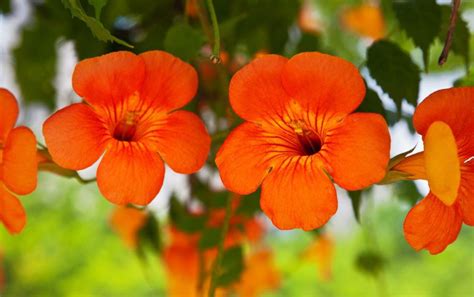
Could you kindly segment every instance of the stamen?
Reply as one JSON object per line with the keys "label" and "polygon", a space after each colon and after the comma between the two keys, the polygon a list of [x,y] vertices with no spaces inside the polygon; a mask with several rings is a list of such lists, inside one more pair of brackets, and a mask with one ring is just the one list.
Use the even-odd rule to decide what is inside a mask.
{"label": "stamen", "polygon": [[321,150],[322,145],[320,137],[314,132],[310,129],[307,128],[305,123],[301,120],[295,120],[290,123],[290,125],[293,129],[296,134],[301,147],[300,148],[303,154],[308,156],[313,155],[317,153]]}

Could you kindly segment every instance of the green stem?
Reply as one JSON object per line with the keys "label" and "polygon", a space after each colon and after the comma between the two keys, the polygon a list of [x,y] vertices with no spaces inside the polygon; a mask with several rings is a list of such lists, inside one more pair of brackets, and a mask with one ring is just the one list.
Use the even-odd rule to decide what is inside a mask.
{"label": "green stem", "polygon": [[210,16],[213,29],[214,36],[213,45],[213,53],[211,57],[211,61],[215,64],[220,63],[220,34],[219,27],[215,10],[212,0],[206,0]]}
{"label": "green stem", "polygon": [[218,252],[215,260],[212,267],[211,272],[210,288],[209,290],[208,297],[214,297],[217,286],[217,279],[223,256],[224,248],[224,242],[228,231],[230,219],[232,215],[232,199],[230,195],[228,199],[227,199],[225,216],[223,224],[222,231],[220,239],[218,246]]}

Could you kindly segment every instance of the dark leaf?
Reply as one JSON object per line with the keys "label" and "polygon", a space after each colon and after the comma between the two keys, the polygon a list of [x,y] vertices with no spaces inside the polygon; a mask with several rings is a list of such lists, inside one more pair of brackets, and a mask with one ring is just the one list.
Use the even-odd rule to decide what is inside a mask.
{"label": "dark leaf", "polygon": [[169,213],[171,221],[176,227],[180,230],[187,233],[194,233],[199,231],[203,229],[206,222],[206,217],[190,213],[187,208],[178,201],[175,196],[170,199],[170,208]]}
{"label": "dark leaf", "polygon": [[362,198],[362,190],[358,190],[360,191],[348,191],[348,194],[350,198],[352,203],[352,207],[354,215],[358,223],[359,222],[360,224],[360,206]]}
{"label": "dark leaf", "polygon": [[367,57],[367,65],[371,76],[375,79],[377,83],[394,101],[398,109],[400,116],[401,112],[401,106],[404,98],[410,104],[416,107],[419,90],[420,76],[420,70],[413,62],[408,54],[401,50],[399,46],[386,40],[382,40],[374,43],[368,50]]}
{"label": "dark leaf", "polygon": [[11,0],[1,0],[0,3],[0,14],[6,14],[10,13],[11,9]]}
{"label": "dark leaf", "polygon": [[393,1],[393,9],[402,29],[406,32],[408,36],[412,38],[416,46],[420,47],[422,49],[425,68],[427,68],[429,57],[429,50],[430,46],[439,34],[441,27],[441,8],[436,2],[436,0],[405,0],[401,1]]}
{"label": "dark leaf", "polygon": [[240,279],[241,274],[244,269],[243,251],[241,246],[236,246],[226,249],[223,255],[220,272],[217,281],[218,287],[227,286]]}
{"label": "dark leaf", "polygon": [[386,264],[386,260],[379,252],[371,250],[366,250],[361,252],[357,255],[356,262],[356,267],[360,270],[365,273],[373,276],[377,276],[384,268]]}
{"label": "dark leaf", "polygon": [[406,180],[408,181],[402,181],[395,184],[395,188],[394,195],[400,199],[409,203],[411,205],[409,206],[414,206],[418,200],[419,200],[423,197],[422,196],[418,190],[418,189],[413,181],[412,181]]}
{"label": "dark leaf", "polygon": [[177,56],[186,61],[197,56],[201,48],[205,41],[205,37],[202,32],[188,25],[183,23],[179,23],[170,28],[167,33],[164,42],[164,46],[165,50]]}
{"label": "dark leaf", "polygon": [[221,236],[221,232],[222,232],[220,228],[206,228],[208,229],[204,229],[201,235],[198,246],[199,246],[199,249],[203,250],[213,248],[217,246],[219,242]]}

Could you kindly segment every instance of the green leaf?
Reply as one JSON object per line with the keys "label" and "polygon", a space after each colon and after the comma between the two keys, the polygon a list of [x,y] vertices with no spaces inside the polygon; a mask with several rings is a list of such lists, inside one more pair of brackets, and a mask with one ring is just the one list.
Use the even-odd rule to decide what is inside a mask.
{"label": "green leaf", "polygon": [[11,9],[11,0],[1,0],[0,3],[0,14],[6,14],[10,13]]}
{"label": "green leaf", "polygon": [[414,206],[418,200],[419,200],[423,197],[422,196],[418,190],[418,189],[413,181],[403,181],[396,183],[395,187],[394,194],[397,197],[401,200],[408,202],[410,206]]}
{"label": "green leaf", "polygon": [[137,248],[144,250],[147,246],[151,247],[154,252],[161,251],[162,246],[160,230],[158,221],[152,213],[148,213],[148,217],[146,222],[144,226],[140,229],[138,234],[139,242],[139,247]]}
{"label": "green leaf", "polygon": [[213,248],[217,246],[219,242],[221,234],[221,229],[219,228],[206,228],[208,229],[204,229],[201,235],[201,237],[198,244],[199,248],[199,249],[203,250]]}
{"label": "green leaf", "polygon": [[360,206],[362,198],[362,190],[357,190],[359,191],[348,191],[348,194],[350,198],[352,203],[352,208],[356,219],[360,224]]}
{"label": "green leaf", "polygon": [[107,4],[108,0],[88,0],[89,4],[93,6],[95,11],[95,17],[98,21],[100,18],[101,12],[104,6]]}
{"label": "green leaf", "polygon": [[408,36],[412,38],[416,46],[420,47],[423,52],[423,57],[425,68],[428,68],[429,54],[429,50],[430,46],[439,34],[441,27],[441,8],[436,2],[436,0],[406,0],[402,1],[393,1],[393,7],[397,18],[402,29],[406,32]]}
{"label": "green leaf", "polygon": [[164,43],[165,50],[177,56],[186,61],[188,61],[192,58],[198,55],[201,48],[205,41],[205,37],[201,31],[197,30],[186,24],[179,23],[171,27],[168,31],[165,38]]}
{"label": "green leaf", "polygon": [[401,106],[404,98],[410,104],[416,107],[419,90],[420,76],[420,70],[413,62],[408,54],[401,50],[399,46],[391,42],[384,40],[377,41],[368,49],[367,56],[367,65],[371,76],[375,79],[377,83],[394,101],[401,116]]}
{"label": "green leaf", "polygon": [[[461,15],[458,15],[457,22],[451,47],[451,51],[463,57],[467,68],[469,67],[469,49],[470,45],[469,41],[470,37],[470,34],[467,22],[463,19]],[[443,5],[441,6],[442,18],[442,25],[441,29],[439,33],[439,37],[442,43],[445,41],[449,26],[450,20],[451,10],[451,6]]]}
{"label": "green leaf", "polygon": [[361,252],[357,255],[355,264],[357,268],[361,271],[365,273],[373,276],[377,276],[381,272],[382,272],[386,265],[386,260],[379,252],[372,250],[366,250]]}
{"label": "green leaf", "polygon": [[182,231],[188,233],[194,233],[199,231],[203,229],[206,222],[206,217],[200,215],[196,215],[189,212],[187,208],[183,205],[173,196],[170,200],[170,208],[169,213],[172,224]]}
{"label": "green leaf", "polygon": [[217,279],[217,286],[221,287],[223,286],[227,286],[240,279],[241,274],[244,269],[243,251],[241,246],[234,246],[224,251],[219,275]]}
{"label": "green leaf", "polygon": [[37,21],[33,27],[25,27],[21,35],[21,43],[13,51],[15,72],[17,81],[18,81],[24,102],[28,103],[39,102],[46,104],[52,110],[55,106],[55,90],[53,86],[53,81],[56,71],[56,42],[59,36],[59,32],[56,32],[54,28],[45,23]]}
{"label": "green leaf", "polygon": [[249,218],[252,217],[261,210],[260,205],[260,191],[257,191],[252,194],[244,196],[241,197],[240,203],[236,211],[236,215],[241,215]]}
{"label": "green leaf", "polygon": [[454,86],[457,87],[474,87],[474,73],[473,75],[471,71],[471,74],[459,79],[454,82]]}
{"label": "green leaf", "polygon": [[386,116],[386,112],[384,108],[381,100],[377,93],[371,89],[367,88],[366,95],[363,101],[356,111],[357,112],[362,112],[377,113],[385,117]]}
{"label": "green leaf", "polygon": [[320,50],[321,48],[321,38],[320,36],[316,34],[312,34],[303,32],[300,40],[297,46],[297,52],[316,51]]}
{"label": "green leaf", "polygon": [[76,17],[85,23],[89,28],[94,36],[98,39],[105,42],[115,42],[124,46],[131,48],[133,48],[133,46],[126,42],[112,35],[109,30],[107,30],[101,22],[95,18],[88,16],[84,10],[79,0],[61,0],[66,8],[69,9],[73,17]]}

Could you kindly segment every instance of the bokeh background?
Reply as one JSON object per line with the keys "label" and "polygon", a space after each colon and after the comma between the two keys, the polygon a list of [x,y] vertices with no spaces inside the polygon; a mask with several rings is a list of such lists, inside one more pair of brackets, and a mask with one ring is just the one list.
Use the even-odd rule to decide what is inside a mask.
{"label": "bokeh background", "polygon": [[[205,201],[222,198],[224,190],[212,162],[215,152],[237,119],[229,110],[227,95],[228,81],[234,72],[258,55],[272,53],[290,56],[302,51],[319,51],[343,57],[358,66],[370,89],[361,110],[382,113],[391,126],[392,156],[415,147],[419,151],[421,140],[411,127],[411,116],[417,103],[433,91],[455,85],[473,85],[474,37],[474,1],[463,1],[454,44],[447,63],[441,67],[436,64],[445,37],[451,1],[409,0],[392,1],[330,0],[271,0],[214,0],[222,37],[222,63],[216,66],[210,62],[212,32],[204,5],[192,8],[193,1],[177,0],[100,0],[79,1],[39,0],[0,0],[0,86],[10,89],[22,104],[20,123],[31,127],[42,144],[41,124],[53,111],[80,100],[71,89],[71,74],[78,60],[117,50],[131,50],[138,53],[153,49],[166,50],[191,63],[199,71],[200,87],[195,100],[187,108],[200,113],[213,137],[213,151],[205,168],[190,178],[167,169],[163,189],[147,210],[155,219],[146,245],[129,246],[118,233],[111,218],[116,208],[102,197],[94,183],[83,185],[76,180],[41,172],[37,191],[21,199],[28,213],[27,227],[20,235],[12,236],[0,227],[0,296],[165,296],[169,294],[169,278],[162,252],[170,244],[169,225],[174,224],[173,203],[198,208],[208,207]],[[257,208],[255,219],[266,229],[260,243],[272,253],[272,265],[278,280],[259,294],[263,296],[444,296],[463,297],[474,296],[474,229],[464,226],[456,242],[439,255],[433,256],[426,252],[415,252],[404,240],[402,229],[403,220],[411,206],[428,192],[425,182],[405,182],[389,186],[374,186],[371,190],[349,194],[338,188],[339,210],[323,230],[312,232],[277,230]],[[74,11],[74,3],[79,3],[86,15],[102,22],[105,31],[94,32]],[[86,179],[94,177],[94,167],[79,173]],[[392,47],[376,51],[373,46],[388,41]],[[244,258],[250,249],[249,243],[243,242]],[[117,42],[103,41],[113,35]],[[406,73],[402,77],[395,64]],[[235,277],[235,284],[241,279],[239,272]],[[203,190],[196,192],[196,181]],[[244,198],[258,200],[258,195]]]}

